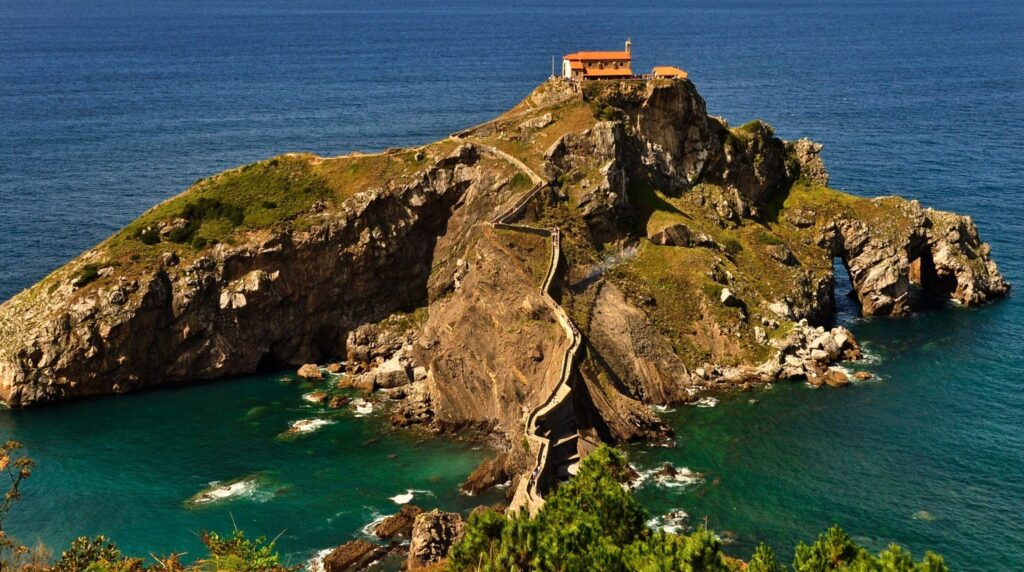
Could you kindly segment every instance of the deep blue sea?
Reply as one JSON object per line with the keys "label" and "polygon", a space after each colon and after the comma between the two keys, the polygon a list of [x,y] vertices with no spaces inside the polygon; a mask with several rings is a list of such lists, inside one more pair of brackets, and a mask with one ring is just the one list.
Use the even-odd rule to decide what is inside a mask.
{"label": "deep blue sea", "polygon": [[[65,2],[3,0],[0,11],[0,300],[9,297],[200,177],[283,152],[308,151],[323,155],[424,143],[503,112],[548,76],[552,57],[580,49],[617,49],[631,36],[636,70],[667,63],[687,69],[714,113],[735,124],[762,117],[784,138],[807,136],[822,142],[834,186],[862,195],[899,194],[973,216],[1009,281],[1024,288],[1024,2],[544,2],[512,3],[396,1],[351,2],[117,1]],[[1023,570],[1024,553],[1024,308],[1019,296],[976,310],[948,308],[905,320],[846,318],[872,357],[863,367],[881,378],[843,391],[814,390],[795,384],[723,400],[716,408],[684,408],[667,414],[679,432],[675,448],[632,447],[629,454],[644,469],[669,461],[703,476],[689,487],[642,486],[638,494],[656,515],[677,508],[737,537],[730,549],[743,556],[761,539],[782,553],[836,521],[874,550],[894,540],[916,552],[934,548],[957,570]],[[229,529],[232,517],[245,529],[274,536],[293,561],[352,537],[367,520],[397,507],[391,497],[412,489],[419,503],[465,509],[476,501],[455,494],[455,486],[486,453],[465,445],[379,434],[380,416],[327,415],[333,424],[298,440],[274,439],[293,420],[326,414],[302,405],[302,387],[267,376],[21,412],[0,411],[0,437],[22,440],[39,465],[8,525],[13,535],[59,547],[78,534],[106,533],[134,554],[198,551],[197,529]],[[182,503],[209,483],[238,478],[256,483],[253,493],[197,510]]]}

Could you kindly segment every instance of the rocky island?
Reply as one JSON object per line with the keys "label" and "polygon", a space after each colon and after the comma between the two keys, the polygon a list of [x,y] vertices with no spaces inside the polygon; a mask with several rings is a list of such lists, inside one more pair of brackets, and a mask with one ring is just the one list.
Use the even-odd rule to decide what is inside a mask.
{"label": "rocky island", "polygon": [[[976,306],[1009,292],[971,218],[931,209],[901,197],[860,198],[830,188],[819,145],[807,140],[785,142],[760,120],[735,127],[706,113],[705,102],[686,78],[575,83],[551,79],[501,117],[422,147],[331,158],[291,153],[203,179],[0,306],[0,398],[10,408],[343,360],[348,384],[402,401],[391,421],[444,433],[473,428],[493,437],[505,453],[481,466],[466,485],[475,491],[542,467],[541,481],[567,475],[597,443],[660,437],[669,431],[649,406],[694,401],[705,392],[795,379],[840,387],[849,381],[831,364],[861,355],[852,333],[832,325],[835,302],[834,259],[842,259],[864,315],[902,316],[941,300]],[[538,483],[521,478],[522,503]]]}

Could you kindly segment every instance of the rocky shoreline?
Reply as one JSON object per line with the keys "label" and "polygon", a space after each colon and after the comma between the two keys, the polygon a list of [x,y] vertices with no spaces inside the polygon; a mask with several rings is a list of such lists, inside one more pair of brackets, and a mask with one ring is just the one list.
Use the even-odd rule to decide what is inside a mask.
{"label": "rocky shoreline", "polygon": [[[572,398],[563,414],[584,444],[661,438],[671,433],[650,406],[694,402],[710,392],[743,389],[793,378],[839,388],[850,382],[837,363],[860,358],[861,351],[851,332],[831,325],[835,303],[833,260],[842,259],[864,316],[902,316],[945,300],[972,307],[1006,295],[1009,289],[970,217],[937,211],[898,197],[859,198],[830,189],[819,145],[806,140],[785,142],[759,120],[736,127],[707,114],[704,100],[687,80],[603,81],[581,88],[558,80],[545,83],[506,115],[423,148],[335,158],[288,155],[206,179],[0,306],[0,400],[12,408],[294,367],[307,379],[322,376],[318,363],[346,373],[341,384],[395,401],[391,424],[443,432],[470,432],[491,440],[503,454],[479,467],[464,486],[471,493],[517,479],[528,465],[522,418],[545,401],[558,384],[568,340],[538,287],[549,272],[559,275],[553,296],[583,335],[582,355],[572,371]],[[509,232],[488,223],[511,206],[539,235]],[[549,270],[548,228],[560,229],[562,258]],[[314,392],[307,398],[342,408],[342,399]],[[243,182],[250,191],[245,204],[228,204]],[[539,178],[547,183],[527,202],[517,203]]]}

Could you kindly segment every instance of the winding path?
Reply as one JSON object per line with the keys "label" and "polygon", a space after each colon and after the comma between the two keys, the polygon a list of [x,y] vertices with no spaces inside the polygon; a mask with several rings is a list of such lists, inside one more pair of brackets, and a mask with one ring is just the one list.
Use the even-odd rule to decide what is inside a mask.
{"label": "winding path", "polygon": [[529,202],[548,186],[547,182],[520,160],[501,150],[478,142],[472,142],[485,150],[510,162],[529,175],[535,184],[531,189],[490,222],[493,228],[551,237],[551,253],[548,271],[540,288],[542,299],[554,314],[565,333],[569,343],[562,360],[558,382],[544,401],[524,416],[525,434],[536,456],[528,478],[521,479],[509,508],[513,511],[525,508],[533,516],[543,504],[543,488],[575,473],[581,458],[580,450],[582,438],[579,433],[572,405],[572,378],[582,340],[580,332],[567,313],[551,294],[562,258],[560,228],[545,229],[513,223],[523,215]]}

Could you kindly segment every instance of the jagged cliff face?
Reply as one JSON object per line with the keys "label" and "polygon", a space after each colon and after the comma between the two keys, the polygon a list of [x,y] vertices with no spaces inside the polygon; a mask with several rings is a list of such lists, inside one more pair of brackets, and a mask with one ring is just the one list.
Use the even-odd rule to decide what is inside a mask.
{"label": "jagged cliff face", "polygon": [[[244,374],[268,367],[288,367],[344,354],[346,333],[361,324],[380,320],[398,309],[418,307],[425,298],[438,240],[446,233],[453,210],[508,182],[512,172],[482,160],[471,146],[463,145],[412,175],[409,182],[359,193],[334,208],[316,202],[307,214],[309,229],[298,233],[291,228],[251,232],[240,245],[221,244],[193,253],[185,261],[172,249],[155,265],[122,276],[118,265],[94,283],[75,289],[74,267],[109,257],[103,246],[3,306],[0,356],[0,397],[13,407],[71,397],[123,392],[159,383],[184,382]],[[484,201],[494,201],[501,195],[488,195]]]}
{"label": "jagged cliff face", "polygon": [[[568,340],[539,291],[550,261],[549,238],[497,229],[489,221],[529,189],[533,176],[552,182],[523,209],[522,224],[562,230],[562,259],[555,296],[586,340],[573,371],[572,417],[580,436],[596,439],[633,439],[664,435],[665,429],[646,405],[685,402],[709,387],[760,383],[792,377],[824,378],[829,362],[857,356],[856,342],[842,329],[826,330],[834,304],[833,259],[842,258],[866,315],[903,315],[937,299],[979,305],[1009,290],[970,219],[896,198],[866,200],[830,190],[819,146],[808,141],[784,142],[760,121],[734,128],[708,114],[703,100],[689,81],[594,82],[580,87],[551,81],[500,118],[418,152],[401,152],[375,176],[366,176],[371,158],[292,158],[288,171],[259,171],[262,181],[298,188],[286,198],[313,196],[270,224],[247,213],[234,233],[214,246],[170,240],[191,222],[182,204],[215,186],[224,202],[259,203],[217,179],[151,211],[133,226],[0,307],[0,398],[12,406],[124,391],[161,383],[185,383],[350,355],[349,368],[370,368],[387,357],[345,342],[358,326],[378,321],[398,310],[425,309],[425,318],[401,333],[404,341],[380,346],[401,349],[395,367],[420,367],[398,416],[403,425],[417,421],[443,431],[478,426],[518,441],[524,413],[541,404],[557,384]],[[82,282],[88,264],[102,266],[95,281]],[[199,233],[213,232],[225,223],[206,220]]]}

